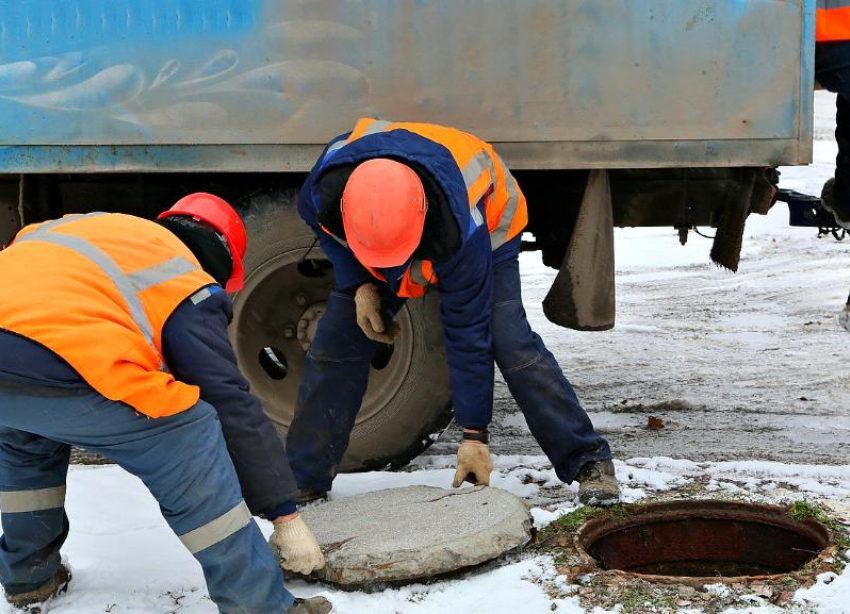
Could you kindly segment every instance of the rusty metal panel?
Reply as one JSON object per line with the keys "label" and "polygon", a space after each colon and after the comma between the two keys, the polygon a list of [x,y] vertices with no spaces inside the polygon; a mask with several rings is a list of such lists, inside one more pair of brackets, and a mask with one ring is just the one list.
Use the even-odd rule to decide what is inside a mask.
{"label": "rusty metal panel", "polygon": [[436,122],[457,126],[497,143],[511,166],[527,168],[589,168],[805,164],[811,157],[811,96],[814,0],[281,0],[0,0],[0,172],[66,169],[83,160],[85,170],[305,170],[315,149],[363,116]]}

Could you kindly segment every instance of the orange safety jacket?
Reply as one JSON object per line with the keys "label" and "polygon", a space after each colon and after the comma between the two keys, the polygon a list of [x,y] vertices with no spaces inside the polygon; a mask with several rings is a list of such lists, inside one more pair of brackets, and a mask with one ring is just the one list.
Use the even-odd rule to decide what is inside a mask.
{"label": "orange safety jacket", "polygon": [[[486,222],[491,238],[491,246],[494,251],[521,233],[528,223],[528,216],[526,200],[513,176],[490,144],[472,135],[453,128],[433,124],[396,122],[366,118],[360,119],[348,138],[333,144],[326,152],[326,156],[362,138],[381,133],[402,130],[424,137],[446,148],[450,153],[461,172],[467,193],[467,203],[474,222],[479,226]],[[419,260],[413,262],[401,281],[397,294],[402,297],[411,298],[423,296],[428,286],[437,282],[432,261]],[[376,270],[366,267],[376,278],[385,281],[384,277]],[[483,200],[483,215],[478,205]]]}
{"label": "orange safety jacket", "polygon": [[191,251],[174,235],[153,222],[127,215],[97,213],[67,216],[61,219],[26,227],[19,232],[11,246],[0,253],[4,282],[0,287],[0,328],[33,340],[58,354],[93,388],[108,399],[125,403],[139,412],[153,418],[178,414],[199,402],[200,388],[177,381],[169,372],[162,358],[161,335],[168,318],[186,298],[216,281],[203,271]]}
{"label": "orange safety jacket", "polygon": [[817,0],[816,35],[816,42],[825,42],[846,41],[850,40],[850,0]]}

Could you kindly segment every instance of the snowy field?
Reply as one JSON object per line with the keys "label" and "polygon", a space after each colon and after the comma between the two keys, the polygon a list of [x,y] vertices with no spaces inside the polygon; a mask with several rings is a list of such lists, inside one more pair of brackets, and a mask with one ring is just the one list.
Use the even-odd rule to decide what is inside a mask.
{"label": "snowy field", "polygon": [[[711,242],[694,236],[683,249],[672,230],[618,230],[618,328],[608,333],[572,333],[552,326],[544,320],[539,305],[555,273],[537,264],[540,256],[528,255],[523,261],[526,301],[535,327],[549,343],[600,427],[610,438],[627,502],[674,496],[744,497],[761,501],[816,500],[850,523],[850,369],[847,365],[849,335],[838,328],[835,316],[850,290],[850,245],[816,237],[813,230],[787,228],[787,208],[779,204],[768,217],[750,217],[740,271],[736,276],[715,267],[707,260]],[[116,467],[73,467],[69,475],[68,509],[72,531],[64,552],[75,574],[70,591],[52,604],[54,614],[212,614],[217,610],[206,596],[200,569],[169,530],[142,484]],[[385,591],[377,594],[345,593],[298,581],[289,585],[296,596],[326,595],[341,614],[582,614],[581,589],[557,574],[552,558],[529,553],[513,561],[454,580]],[[503,383],[498,388],[495,485],[526,499],[539,529],[576,508],[575,485],[561,486],[530,438]],[[340,476],[332,494],[335,499],[389,487],[419,484],[447,487],[452,480],[453,445],[447,440],[414,464],[410,471]],[[841,576],[823,574],[815,586],[797,591],[790,604],[779,608],[755,594],[726,612],[761,614],[850,614],[850,570]],[[783,170],[782,186],[815,193],[832,172],[834,98],[818,93],[815,162],[813,167]],[[667,427],[658,432],[644,429],[649,414],[663,418]],[[687,604],[680,613],[700,611]],[[593,614],[622,611],[596,608]]]}

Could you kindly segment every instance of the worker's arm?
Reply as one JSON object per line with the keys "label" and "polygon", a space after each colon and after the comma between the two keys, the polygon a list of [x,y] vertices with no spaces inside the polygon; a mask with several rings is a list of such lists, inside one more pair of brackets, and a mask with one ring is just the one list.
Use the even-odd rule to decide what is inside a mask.
{"label": "worker's arm", "polygon": [[445,263],[436,267],[441,303],[441,316],[447,353],[453,402],[456,420],[463,427],[470,429],[482,429],[487,427],[492,419],[493,403],[494,369],[491,322],[493,294],[493,273],[490,237],[486,226],[482,226],[470,238],[458,254]]}
{"label": "worker's arm", "polygon": [[335,288],[343,292],[354,290],[363,284],[376,279],[363,267],[349,249],[342,245],[335,239],[318,228],[317,233],[321,248],[333,266],[335,278]]}
{"label": "worker's arm", "polygon": [[250,393],[249,384],[239,371],[227,331],[233,313],[229,296],[218,286],[211,286],[212,295],[196,304],[189,298],[175,311],[165,326],[162,341],[164,360],[177,380],[200,387],[201,398],[217,410],[230,455],[236,469],[246,502],[253,514],[273,519],[295,513],[294,500],[297,488],[284,447],[274,426],[264,413],[260,401]]}
{"label": "worker's arm", "polygon": [[[331,171],[331,177],[324,177],[321,182],[319,178],[322,172],[321,162],[327,154],[323,154],[303,185],[299,194],[298,205],[299,214],[315,233],[323,251],[334,267],[336,289],[343,291],[353,290],[374,278],[357,260],[351,251],[323,229],[320,219],[326,206],[339,206],[338,201],[350,170],[339,173]],[[343,139],[348,135],[344,135],[337,140]]]}

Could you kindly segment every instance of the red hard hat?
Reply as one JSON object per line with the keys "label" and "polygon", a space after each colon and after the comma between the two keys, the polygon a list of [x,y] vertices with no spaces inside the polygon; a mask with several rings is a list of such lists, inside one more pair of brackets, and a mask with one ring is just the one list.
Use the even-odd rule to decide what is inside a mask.
{"label": "red hard hat", "polygon": [[423,184],[417,174],[407,165],[386,158],[376,158],[360,164],[349,177],[342,198],[342,213],[347,242],[359,261],[366,266],[380,268],[399,266],[407,262],[420,243],[424,227],[427,205]]}
{"label": "red hard hat", "polygon": [[224,236],[231,254],[232,262],[232,272],[225,288],[228,292],[236,292],[242,289],[244,285],[244,272],[243,261],[247,248],[247,237],[244,225],[240,216],[223,198],[207,193],[195,193],[184,197],[168,210],[159,215],[159,219],[175,216],[189,216],[207,224]]}

